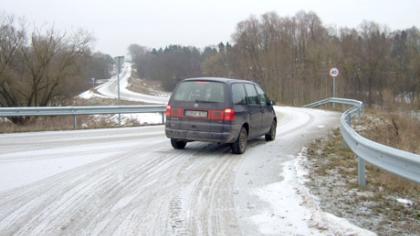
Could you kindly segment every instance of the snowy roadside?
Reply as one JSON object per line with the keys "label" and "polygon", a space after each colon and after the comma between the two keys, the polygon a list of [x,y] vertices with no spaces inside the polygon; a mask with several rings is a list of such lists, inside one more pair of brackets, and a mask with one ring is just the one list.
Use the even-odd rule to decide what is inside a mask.
{"label": "snowy roadside", "polygon": [[88,90],[84,92],[79,95],[78,98],[84,99],[89,100],[87,99],[98,98],[107,98],[107,97],[100,94],[96,93],[95,92],[91,90]]}
{"label": "snowy roadside", "polygon": [[258,226],[263,234],[298,235],[376,235],[375,233],[358,227],[347,220],[321,210],[315,196],[313,196],[305,185],[308,180],[308,171],[303,164],[306,160],[306,148],[303,148],[296,158],[289,161],[284,164],[282,173],[284,177],[283,181],[270,184],[262,188],[254,190],[254,194],[264,201],[270,204],[270,210],[254,216],[250,219]]}
{"label": "snowy roadside", "polygon": [[420,186],[397,177],[372,166],[368,165],[366,170],[368,183],[365,188],[360,188],[357,183],[357,161],[353,153],[349,149],[344,146],[341,136],[338,130],[336,130],[327,137],[317,140],[308,147],[307,156],[307,161],[301,164],[308,170],[308,181],[304,183],[316,197],[320,207],[323,210],[347,219],[351,222],[359,226],[373,231],[381,235],[420,235],[420,195],[419,197]]}
{"label": "snowy roadside", "polygon": [[[155,124],[162,124],[162,113],[140,113],[136,114],[121,114],[121,125],[136,124],[140,125]],[[114,115],[94,115],[89,117],[93,118],[93,122],[104,121],[107,123],[113,124],[115,125],[119,124],[119,118],[118,114]]]}

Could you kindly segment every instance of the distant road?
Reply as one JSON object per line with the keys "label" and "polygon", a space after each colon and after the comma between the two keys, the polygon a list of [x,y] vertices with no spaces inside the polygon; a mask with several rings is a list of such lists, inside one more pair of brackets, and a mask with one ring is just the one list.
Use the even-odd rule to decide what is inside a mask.
{"label": "distant road", "polygon": [[[129,85],[128,81],[131,75],[132,71],[132,65],[129,63],[123,63],[120,75],[120,97],[122,100],[131,101],[142,102],[156,104],[167,104],[169,97],[161,96],[155,96],[138,93],[132,91],[128,89]],[[81,94],[80,96],[86,98],[90,98],[91,96],[95,96],[114,99],[118,97],[118,83],[117,76],[114,76],[106,82],[96,87],[99,94],[96,94],[89,90]]]}

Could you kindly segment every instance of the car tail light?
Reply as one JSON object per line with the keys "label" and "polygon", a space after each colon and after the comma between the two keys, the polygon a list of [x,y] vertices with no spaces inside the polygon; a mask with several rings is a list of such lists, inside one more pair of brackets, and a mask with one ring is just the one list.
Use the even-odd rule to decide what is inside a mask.
{"label": "car tail light", "polygon": [[167,117],[171,117],[172,113],[172,107],[169,105],[166,106],[165,116]]}
{"label": "car tail light", "polygon": [[173,108],[169,105],[167,105],[165,115],[167,116],[165,117],[170,117],[183,118],[184,116],[184,109],[182,108]]}
{"label": "car tail light", "polygon": [[208,113],[208,119],[212,121],[231,121],[235,120],[235,112],[234,110],[230,108],[227,108],[223,110],[209,110]]}
{"label": "car tail light", "polygon": [[228,108],[227,108],[224,110],[224,114],[223,119],[225,121],[234,121],[235,119],[235,113],[234,109]]}

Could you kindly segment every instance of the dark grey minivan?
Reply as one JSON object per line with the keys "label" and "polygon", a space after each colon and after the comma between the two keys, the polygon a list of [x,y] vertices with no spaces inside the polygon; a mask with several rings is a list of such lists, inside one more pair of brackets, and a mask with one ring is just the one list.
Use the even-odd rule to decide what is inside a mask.
{"label": "dark grey minivan", "polygon": [[273,102],[269,100],[258,84],[249,81],[223,78],[192,78],[181,81],[176,87],[169,101],[166,111],[166,123],[165,132],[167,137],[171,139],[172,146],[176,149],[184,149],[188,141],[200,141],[231,144],[232,152],[236,154],[241,154],[246,150],[247,140],[264,135],[267,141],[274,140],[276,135],[277,118],[273,106]]}

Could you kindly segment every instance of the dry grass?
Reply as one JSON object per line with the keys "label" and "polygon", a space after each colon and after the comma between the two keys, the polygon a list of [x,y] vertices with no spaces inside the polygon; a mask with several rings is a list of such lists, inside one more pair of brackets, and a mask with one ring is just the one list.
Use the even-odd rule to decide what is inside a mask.
{"label": "dry grass", "polygon": [[128,89],[132,91],[144,94],[155,95],[159,95],[159,91],[164,91],[162,87],[161,88],[161,84],[159,81],[155,81],[140,79],[136,79],[132,77],[129,80],[129,85]]}
{"label": "dry grass", "polygon": [[[49,117],[34,117],[23,124],[15,124],[0,119],[0,133],[29,132],[44,131],[67,130],[73,130],[73,116],[51,116]],[[85,116],[81,115],[77,117],[77,129],[96,128],[102,128],[119,127],[116,123],[109,120],[109,116],[104,116],[101,118],[94,118],[91,116]],[[112,105],[117,105],[118,103],[115,99],[93,98],[88,100],[76,98],[73,100],[64,102],[65,105],[70,106],[89,106]],[[146,103],[121,100],[120,105],[143,105]],[[129,120],[124,126],[126,127],[139,126],[138,122],[135,120]]]}
{"label": "dry grass", "polygon": [[99,105],[97,106],[104,105],[102,106],[111,105],[143,105],[147,104],[143,102],[133,101],[120,100],[119,104],[116,99],[101,98],[93,97],[95,98],[88,99],[84,99],[76,98],[72,101],[66,102],[66,105],[71,106],[92,106]]}
{"label": "dry grass", "polygon": [[360,119],[356,120],[355,125],[356,129],[361,135],[380,143],[414,153],[420,154],[420,121],[418,118],[412,117],[406,113],[387,113],[374,110],[368,110],[364,116]]}
{"label": "dry grass", "polygon": [[[407,116],[407,113],[387,113],[374,110],[369,110],[361,118],[356,120],[354,126],[357,132],[363,136],[379,143],[397,148],[403,150],[415,153],[420,154],[420,120],[414,117]],[[391,191],[404,194],[418,194],[418,198],[420,198],[420,185],[416,184],[372,166],[368,166],[367,169],[372,177],[369,181],[373,184],[380,186],[385,187]]]}
{"label": "dry grass", "polygon": [[[0,122],[0,133],[28,132],[42,131],[67,130],[73,129],[73,117],[40,117],[38,118],[34,118],[28,121],[23,125],[14,124],[11,122]],[[81,120],[81,116],[77,119]]]}
{"label": "dry grass", "polygon": [[[67,116],[54,116],[50,117],[39,117],[33,118],[25,123],[24,125],[18,125],[11,122],[0,120],[0,133],[30,132],[46,131],[69,130],[73,130],[73,117]],[[120,127],[116,122],[111,120],[110,117],[112,115],[105,115],[98,117],[89,116],[85,115],[80,115],[82,116],[77,116],[77,129],[86,129],[107,128]],[[141,126],[137,120],[134,119],[130,120],[126,120],[123,127],[132,127]]]}

